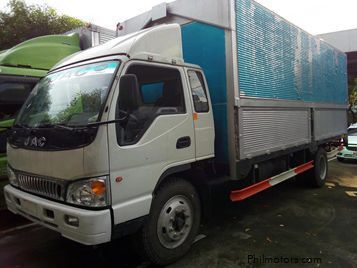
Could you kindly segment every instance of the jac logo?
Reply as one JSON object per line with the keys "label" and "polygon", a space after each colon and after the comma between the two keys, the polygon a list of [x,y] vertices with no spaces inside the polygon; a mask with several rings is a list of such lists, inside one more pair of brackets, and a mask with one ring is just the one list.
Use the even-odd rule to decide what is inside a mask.
{"label": "jac logo", "polygon": [[44,137],[29,137],[25,139],[24,145],[27,146],[36,147],[40,147],[40,148],[44,147],[46,142],[46,138]]}

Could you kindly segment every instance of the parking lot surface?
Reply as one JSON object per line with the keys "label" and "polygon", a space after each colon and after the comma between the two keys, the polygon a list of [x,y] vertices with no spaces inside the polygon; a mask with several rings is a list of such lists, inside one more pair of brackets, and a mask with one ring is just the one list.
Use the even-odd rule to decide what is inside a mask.
{"label": "parking lot surface", "polygon": [[[340,163],[336,161],[331,161],[328,182],[323,189],[312,189],[299,186],[293,180],[275,187],[248,200],[237,204],[230,204],[214,212],[211,220],[202,226],[200,240],[196,242],[189,254],[169,267],[274,267],[357,267],[357,163]],[[36,225],[32,225],[26,228],[11,230],[0,231],[0,267],[146,267],[150,265],[140,260],[129,248],[129,239],[123,239],[97,248],[83,246],[60,237],[57,233]]]}

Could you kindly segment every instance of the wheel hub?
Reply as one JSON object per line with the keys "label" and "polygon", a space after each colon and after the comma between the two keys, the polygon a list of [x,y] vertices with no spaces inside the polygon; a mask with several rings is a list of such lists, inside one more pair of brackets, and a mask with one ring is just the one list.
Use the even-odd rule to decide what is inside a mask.
{"label": "wheel hub", "polygon": [[172,249],[177,247],[181,245],[185,241],[191,230],[192,226],[192,206],[190,201],[186,197],[182,196],[176,196],[168,200],[164,206],[161,211],[158,219],[157,230],[158,237],[162,245],[167,248]]}

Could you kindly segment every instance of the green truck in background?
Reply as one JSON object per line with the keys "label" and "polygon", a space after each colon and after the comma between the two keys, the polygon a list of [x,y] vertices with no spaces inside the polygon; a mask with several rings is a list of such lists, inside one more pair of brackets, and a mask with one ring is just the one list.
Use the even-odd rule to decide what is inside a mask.
{"label": "green truck in background", "polygon": [[0,178],[6,176],[6,138],[7,140],[6,130],[13,125],[16,115],[32,90],[39,80],[46,75],[48,71],[58,62],[68,56],[79,51],[101,44],[116,37],[116,32],[92,24],[81,28],[76,29],[62,35],[53,35],[43,36],[31,39],[17,45],[8,50],[0,51]]}

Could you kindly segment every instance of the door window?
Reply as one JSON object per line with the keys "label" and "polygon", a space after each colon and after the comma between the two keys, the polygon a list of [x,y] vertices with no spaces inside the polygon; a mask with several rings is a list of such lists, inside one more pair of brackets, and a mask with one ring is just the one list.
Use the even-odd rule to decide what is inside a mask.
{"label": "door window", "polygon": [[116,114],[116,119],[120,121],[116,126],[117,130],[117,137],[119,145],[123,146],[137,143],[155,119],[157,117],[161,115],[176,114],[181,114],[186,112],[180,72],[177,69],[152,66],[141,64],[136,64],[129,67],[126,74],[134,74],[137,78],[139,85],[136,92],[128,92],[119,88],[119,96]]}
{"label": "door window", "polygon": [[209,107],[207,95],[205,86],[202,74],[200,72],[196,71],[188,71],[188,73],[192,95],[195,111],[198,113],[202,113],[207,112],[209,111]]}

